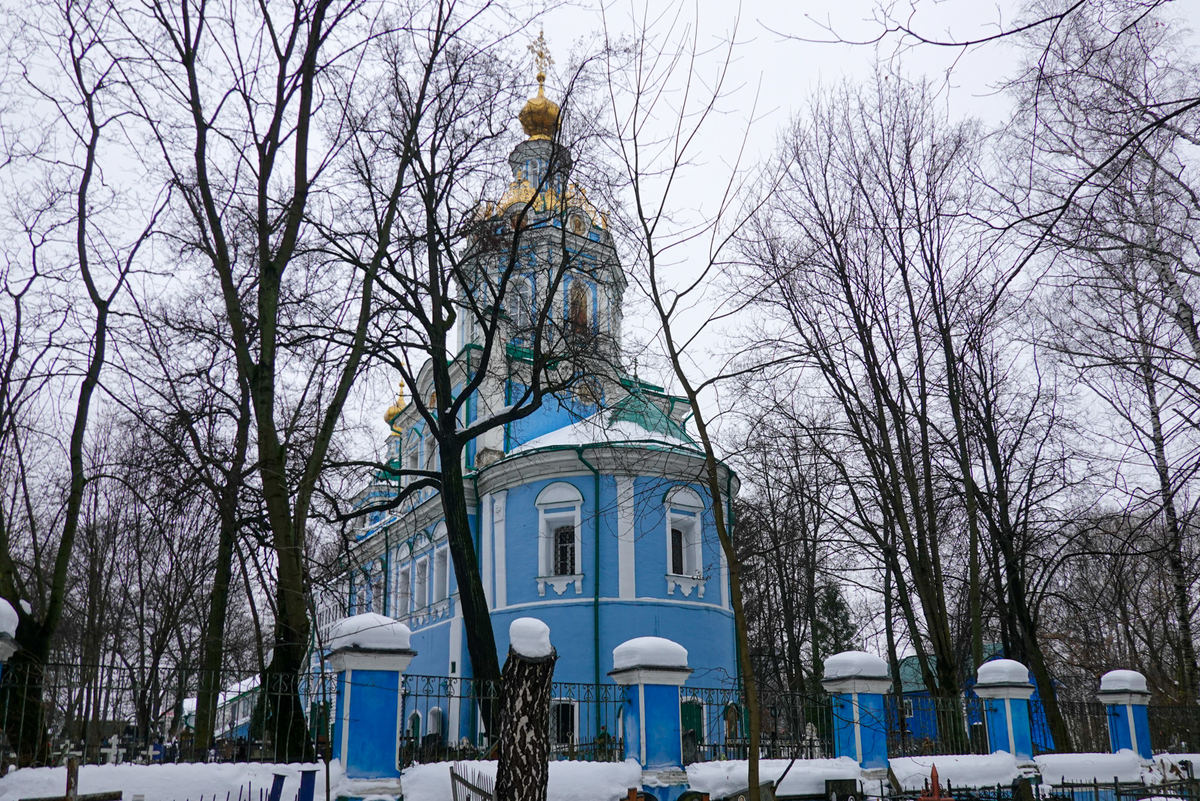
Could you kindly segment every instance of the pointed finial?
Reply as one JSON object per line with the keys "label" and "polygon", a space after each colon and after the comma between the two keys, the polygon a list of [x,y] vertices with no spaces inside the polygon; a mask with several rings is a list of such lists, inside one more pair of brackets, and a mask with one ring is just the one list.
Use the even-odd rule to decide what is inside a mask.
{"label": "pointed finial", "polygon": [[544,35],[544,30],[540,30],[538,38],[526,48],[533,54],[538,73],[536,77],[539,85],[538,92],[539,96],[544,96],[544,83],[546,76],[546,69],[555,62],[552,58],[549,53],[548,47]]}

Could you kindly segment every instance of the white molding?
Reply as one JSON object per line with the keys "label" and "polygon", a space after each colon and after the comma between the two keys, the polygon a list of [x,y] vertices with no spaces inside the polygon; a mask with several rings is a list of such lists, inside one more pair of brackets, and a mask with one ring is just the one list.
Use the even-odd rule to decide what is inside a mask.
{"label": "white molding", "polygon": [[623,686],[634,685],[645,685],[682,686],[693,673],[692,669],[685,667],[640,666],[611,671],[607,674],[612,678],[615,684]]}
{"label": "white molding", "polygon": [[495,609],[493,584],[492,523],[492,496],[488,494],[483,496],[482,509],[480,516],[481,532],[482,570],[481,568],[483,589],[489,609]]}
{"label": "white molding", "polygon": [[718,548],[719,558],[719,574],[720,584],[721,606],[726,609],[730,609],[731,605],[729,583],[729,569],[723,548]]}
{"label": "white molding", "polygon": [[617,536],[618,540],[619,598],[628,600],[636,598],[635,501],[633,477],[621,476],[616,478],[618,506]]}
{"label": "white molding", "polygon": [[1028,683],[1021,684],[1017,683],[1003,684],[977,684],[973,687],[976,694],[979,698],[1012,700],[1013,699],[1028,700],[1034,692],[1034,687]]}
{"label": "white molding", "polygon": [[1122,691],[1108,691],[1106,692],[1098,692],[1096,698],[1102,703],[1108,705],[1148,705],[1150,698],[1150,692]]}
{"label": "white molding", "polygon": [[410,649],[362,650],[339,649],[332,652],[328,657],[331,669],[335,672],[347,672],[347,682],[354,670],[373,671],[393,671],[402,673],[408,666],[416,652]]}
{"label": "white molding", "polygon": [[832,694],[884,694],[888,692],[892,685],[891,679],[886,677],[855,676],[842,678],[828,679],[822,679],[821,683],[825,690]]}
{"label": "white molding", "polygon": [[557,595],[561,596],[572,583],[574,583],[576,595],[582,594],[582,588],[583,574],[563,575],[541,576],[536,577],[539,595],[543,598],[546,594],[546,586],[549,585],[553,588]]}
{"label": "white molding", "polygon": [[[462,676],[462,640],[463,620],[460,607],[456,606],[455,616],[450,620],[449,643],[449,661],[453,663],[455,668],[452,672],[447,664],[447,675],[457,678]],[[459,740],[460,711],[461,697],[457,694],[453,694],[449,702],[448,743],[455,743]]]}
{"label": "white molding", "polygon": [[493,503],[493,527],[495,542],[495,609],[504,609],[507,605],[506,542],[506,512],[507,490],[502,490],[494,494]]}
{"label": "white molding", "polygon": [[704,598],[706,579],[701,577],[678,575],[666,573],[667,589],[667,595],[674,595],[674,589],[679,588],[683,596],[689,596],[694,588],[698,588],[697,598]]}

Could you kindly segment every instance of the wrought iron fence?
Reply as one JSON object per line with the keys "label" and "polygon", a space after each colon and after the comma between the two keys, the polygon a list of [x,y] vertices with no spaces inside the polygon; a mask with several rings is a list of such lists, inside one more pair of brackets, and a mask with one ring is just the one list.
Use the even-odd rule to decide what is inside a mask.
{"label": "wrought iron fence", "polygon": [[[1058,699],[1058,707],[1070,739],[1070,750],[1076,752],[1107,752],[1110,746],[1107,715],[1104,705],[1095,701],[1075,701]],[[1039,754],[1066,751],[1064,744],[1055,741],[1043,703],[1040,699],[1034,698],[1029,701],[1034,753]]]}
{"label": "wrought iron fence", "polygon": [[890,757],[966,754],[985,754],[990,752],[984,715],[986,700],[973,697],[950,698],[906,695],[887,695],[884,704],[888,737],[888,753]]}
{"label": "wrought iron fence", "polygon": [[[403,732],[400,744],[400,764],[493,757],[489,733],[497,731],[495,718],[499,710],[500,691],[493,683],[463,678],[412,675],[403,677]],[[617,761],[625,759],[620,736],[620,710],[624,700],[624,688],[613,684],[599,685],[555,682],[551,688],[550,721],[551,754],[553,758],[589,761]]]}
{"label": "wrought iron fence", "polygon": [[[681,692],[681,725],[683,736],[683,760],[685,764],[726,759],[746,759],[749,753],[749,719],[744,698],[739,690],[731,688],[700,688],[682,687]],[[760,755],[769,758],[821,758],[833,756],[833,714],[830,696],[799,693],[769,693],[760,697]]]}
{"label": "wrought iron fence", "polygon": [[[270,677],[265,684],[258,673],[223,671],[214,674],[183,667],[140,668],[112,665],[36,664],[7,664],[0,673],[0,763],[27,765],[60,765],[73,756],[85,764],[94,763],[185,761],[291,761],[316,758],[326,743],[333,688],[328,674]],[[202,684],[215,689],[212,741],[200,743],[195,738],[196,702]]]}
{"label": "wrought iron fence", "polygon": [[1192,705],[1150,705],[1147,710],[1150,732],[1151,748],[1154,753],[1197,753],[1200,749],[1200,706]]}

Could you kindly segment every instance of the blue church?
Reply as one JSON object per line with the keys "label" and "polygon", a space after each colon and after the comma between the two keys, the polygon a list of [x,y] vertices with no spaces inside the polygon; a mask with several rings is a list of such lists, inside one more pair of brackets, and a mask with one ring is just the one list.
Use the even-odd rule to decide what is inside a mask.
{"label": "blue church", "polygon": [[[466,407],[466,424],[507,407],[521,390],[522,367],[528,355],[524,321],[545,303],[562,325],[591,332],[612,351],[585,383],[547,402],[528,418],[484,433],[467,447],[464,464],[475,545],[501,662],[507,656],[509,624],[517,617],[532,616],[548,623],[557,653],[555,682],[608,683],[614,646],[645,634],[669,637],[687,648],[693,672],[689,686],[732,686],[736,681],[736,643],[726,563],[718,541],[704,477],[704,454],[686,431],[687,401],[624,371],[619,352],[625,279],[605,217],[590,205],[582,188],[569,183],[570,153],[554,140],[559,110],[540,87],[519,115],[527,137],[510,155],[513,180],[503,197],[486,207],[482,218],[502,227],[517,208],[523,209],[528,241],[501,343],[503,356]],[[412,630],[413,660],[406,675],[466,678],[472,676],[440,503],[435,490],[423,490],[396,511],[369,515],[357,532],[346,577],[346,610],[351,614],[374,612],[406,622]],[[437,447],[403,391],[386,413],[388,458],[402,467],[437,469]],[[439,734],[452,743],[469,733],[470,715],[451,709],[409,714],[404,730],[413,738]],[[480,334],[462,324],[454,368],[460,382],[470,373]],[[380,478],[354,500],[361,507],[395,495],[396,485]],[[552,255],[568,251],[580,267],[551,282]],[[737,476],[722,465],[725,510],[738,489]],[[409,392],[428,397],[433,391],[428,363]],[[563,171],[546,181],[546,169]]]}

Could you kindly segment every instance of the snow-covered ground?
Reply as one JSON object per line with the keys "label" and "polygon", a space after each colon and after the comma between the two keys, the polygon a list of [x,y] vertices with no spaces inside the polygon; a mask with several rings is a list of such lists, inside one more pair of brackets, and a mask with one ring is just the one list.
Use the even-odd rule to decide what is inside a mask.
{"label": "snow-covered ground", "polygon": [[[80,793],[123,790],[125,801],[140,793],[148,801],[191,801],[248,798],[258,801],[260,789],[269,789],[275,772],[287,776],[282,798],[286,801],[296,798],[301,768],[317,768],[316,800],[325,800],[326,779],[324,765],[216,764],[169,764],[146,766],[83,766],[80,771]],[[1200,755],[1160,755],[1149,768],[1131,751],[1114,754],[1043,755],[1035,759],[1045,783],[1102,781],[1143,782],[1171,781],[1182,777],[1179,761],[1188,760],[1200,766]],[[1008,784],[1021,773],[1013,757],[1003,752],[984,756],[949,756],[898,758],[890,760],[893,771],[906,790],[922,789],[935,764],[942,782],[958,787],[984,787]],[[640,769],[634,760],[616,763],[554,762],[550,764],[548,801],[616,801],[625,797],[628,788],[640,785]],[[852,759],[796,760],[776,792],[785,795],[824,793],[824,780],[862,778],[862,772]],[[0,801],[61,795],[65,788],[66,768],[17,769],[0,780]],[[690,765],[687,772],[692,788],[718,797],[748,786],[745,761],[723,761]],[[448,762],[414,766],[404,771],[402,783],[406,798],[415,801],[452,801]],[[791,760],[763,760],[760,764],[761,781],[778,780]],[[468,771],[495,777],[495,761],[463,762]],[[335,789],[343,774],[336,759],[330,766],[330,786]]]}
{"label": "snow-covered ground", "polygon": [[[223,801],[228,796],[231,800],[250,797],[258,801],[260,789],[269,791],[275,772],[286,775],[282,799],[292,801],[298,792],[301,768],[318,769],[316,780],[317,798],[324,799],[325,769],[323,764],[292,765],[238,763],[232,764],[180,763],[155,765],[85,765],[80,768],[79,793],[94,793],[121,790],[125,801],[130,801],[135,794],[143,795],[146,801],[200,801],[201,797]],[[0,801],[63,795],[66,783],[66,767],[60,768],[29,768],[14,770],[0,780]],[[331,785],[341,779],[340,764],[335,760],[330,769]]]}

